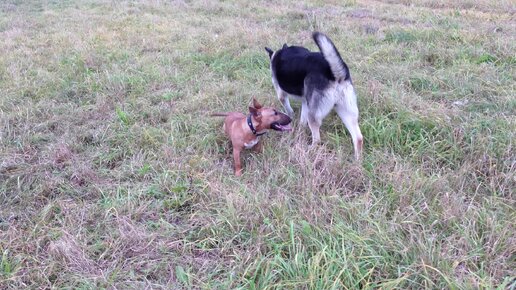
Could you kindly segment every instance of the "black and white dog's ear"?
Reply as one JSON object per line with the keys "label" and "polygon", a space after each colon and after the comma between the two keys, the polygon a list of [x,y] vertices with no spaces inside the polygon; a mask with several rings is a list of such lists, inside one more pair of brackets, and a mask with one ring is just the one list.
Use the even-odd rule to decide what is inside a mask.
{"label": "black and white dog's ear", "polygon": [[285,43],[282,48],[283,49],[289,48],[287,47],[289,46]]}
{"label": "black and white dog's ear", "polygon": [[265,49],[268,53],[270,58],[271,58],[274,52],[273,50],[267,47],[265,47]]}

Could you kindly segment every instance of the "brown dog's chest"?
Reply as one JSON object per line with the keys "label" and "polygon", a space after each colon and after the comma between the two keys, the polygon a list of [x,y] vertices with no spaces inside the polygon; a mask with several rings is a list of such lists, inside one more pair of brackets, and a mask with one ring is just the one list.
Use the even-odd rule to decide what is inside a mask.
{"label": "brown dog's chest", "polygon": [[247,149],[251,149],[253,147],[260,141],[260,137],[256,137],[256,138],[248,142],[244,143],[244,147]]}

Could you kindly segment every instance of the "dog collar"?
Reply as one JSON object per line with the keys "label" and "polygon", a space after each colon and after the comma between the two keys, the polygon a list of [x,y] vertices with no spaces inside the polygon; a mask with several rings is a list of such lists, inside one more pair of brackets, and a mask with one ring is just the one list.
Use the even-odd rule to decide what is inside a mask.
{"label": "dog collar", "polygon": [[250,113],[247,117],[247,123],[252,132],[255,136],[259,136],[263,135],[267,133],[266,131],[261,133],[257,133],[257,132],[252,123],[252,120],[251,115]]}

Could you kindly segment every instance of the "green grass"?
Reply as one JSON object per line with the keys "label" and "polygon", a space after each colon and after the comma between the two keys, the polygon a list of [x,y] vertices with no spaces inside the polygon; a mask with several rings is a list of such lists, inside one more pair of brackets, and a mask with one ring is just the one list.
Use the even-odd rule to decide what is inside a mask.
{"label": "green grass", "polygon": [[[515,34],[510,1],[319,1],[266,3],[249,1],[4,1],[0,3],[0,213],[0,289],[49,288],[120,289],[515,289],[515,177]],[[335,114],[328,115],[321,129],[322,145],[309,147],[310,131],[297,125],[291,134],[267,133],[263,154],[247,152],[243,155],[244,173],[239,179],[232,174],[232,152],[222,131],[222,119],[208,117],[209,112],[245,111],[253,97],[281,109],[272,85],[265,46],[277,49],[285,43],[317,49],[309,34],[316,29],[328,33],[351,69],[359,99],[360,125],[366,142],[362,163],[354,163],[350,137]],[[292,101],[297,115],[301,104]]]}

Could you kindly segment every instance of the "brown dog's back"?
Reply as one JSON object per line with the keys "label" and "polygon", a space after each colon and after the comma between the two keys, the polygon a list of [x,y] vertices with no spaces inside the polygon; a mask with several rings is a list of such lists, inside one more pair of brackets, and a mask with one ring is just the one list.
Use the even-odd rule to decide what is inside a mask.
{"label": "brown dog's back", "polygon": [[[238,112],[230,112],[229,114],[228,112],[224,121],[224,126],[223,126],[225,134],[231,137],[232,135],[232,130],[234,125],[238,125],[238,122],[235,121],[241,120],[246,118],[247,117],[243,114]],[[242,138],[242,136],[238,136],[237,138]],[[243,131],[242,134],[237,134],[239,135],[243,135]]]}

